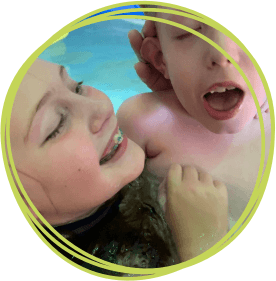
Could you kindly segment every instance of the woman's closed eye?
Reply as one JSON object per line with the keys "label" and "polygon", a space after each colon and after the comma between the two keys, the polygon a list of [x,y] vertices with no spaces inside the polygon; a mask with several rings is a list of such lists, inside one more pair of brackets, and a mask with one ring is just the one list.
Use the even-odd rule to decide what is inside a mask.
{"label": "woman's closed eye", "polygon": [[[49,135],[45,140],[44,142],[45,144],[48,140],[56,138],[61,132],[65,124],[67,118],[67,114],[65,113],[60,113],[60,120],[57,126]],[[79,81],[74,89],[74,92],[79,95],[82,95],[83,93],[83,86],[82,88],[83,81],[80,82]]]}
{"label": "woman's closed eye", "polygon": [[[190,37],[194,35],[195,34],[191,33],[187,32],[189,33],[182,34],[176,37],[177,40],[183,40]],[[197,29],[194,29],[195,31],[200,32],[202,28],[200,27],[202,26],[198,27]]]}
{"label": "woman's closed eye", "polygon": [[49,140],[54,138],[61,133],[61,129],[62,129],[66,121],[67,116],[68,115],[64,113],[60,113],[60,120],[57,126],[51,134],[45,139],[44,143],[45,143]]}

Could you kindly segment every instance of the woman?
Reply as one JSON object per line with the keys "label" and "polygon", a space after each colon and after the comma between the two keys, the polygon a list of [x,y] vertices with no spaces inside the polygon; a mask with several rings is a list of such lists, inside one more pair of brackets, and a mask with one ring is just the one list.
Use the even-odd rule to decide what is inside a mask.
{"label": "woman", "polygon": [[[160,205],[157,201],[158,191],[154,178],[143,171],[145,158],[143,150],[129,139],[120,133],[111,102],[105,94],[95,89],[72,80],[68,75],[64,67],[40,60],[36,60],[26,74],[20,86],[14,102],[11,119],[11,144],[14,162],[22,184],[31,200],[43,217],[68,239],[84,250],[108,261],[128,266],[139,267],[160,267],[167,266],[179,261],[175,251],[175,246]],[[161,185],[167,190],[166,219],[172,230],[180,261],[192,258],[209,248],[222,238],[227,231],[227,194],[225,186],[219,182],[214,182],[210,176],[204,173],[198,174],[194,168],[188,166],[184,171],[180,165],[172,165],[166,181]],[[198,238],[204,232],[204,238]]]}

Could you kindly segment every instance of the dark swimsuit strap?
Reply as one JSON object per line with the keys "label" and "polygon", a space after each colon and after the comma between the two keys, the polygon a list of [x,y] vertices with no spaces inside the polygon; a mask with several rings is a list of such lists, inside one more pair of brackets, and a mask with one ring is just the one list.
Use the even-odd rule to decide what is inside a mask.
{"label": "dark swimsuit strap", "polygon": [[109,214],[114,213],[115,209],[118,210],[120,202],[121,202],[122,198],[120,194],[116,194],[114,197],[109,200],[94,213],[90,216],[80,220],[65,225],[59,226],[54,227],[56,231],[62,233],[65,231],[69,231],[74,234],[78,236],[83,236],[104,218]]}

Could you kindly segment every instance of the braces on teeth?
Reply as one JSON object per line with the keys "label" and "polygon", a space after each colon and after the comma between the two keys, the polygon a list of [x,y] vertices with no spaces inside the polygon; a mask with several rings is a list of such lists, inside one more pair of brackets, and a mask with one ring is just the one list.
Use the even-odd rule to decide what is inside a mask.
{"label": "braces on teeth", "polygon": [[121,130],[122,129],[119,129],[119,133],[114,136],[114,140],[115,144],[120,144],[123,140],[123,134]]}
{"label": "braces on teeth", "polygon": [[114,136],[114,140],[115,144],[109,153],[105,157],[100,160],[100,165],[102,165],[111,159],[115,153],[119,145],[123,140],[123,133],[120,128],[119,131],[119,133]]}

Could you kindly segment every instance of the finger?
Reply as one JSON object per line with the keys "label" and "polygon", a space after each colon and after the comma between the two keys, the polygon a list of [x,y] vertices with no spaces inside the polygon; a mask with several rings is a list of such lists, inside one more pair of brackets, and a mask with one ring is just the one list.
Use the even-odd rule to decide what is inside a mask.
{"label": "finger", "polygon": [[136,30],[131,30],[130,32],[129,30],[128,36],[131,46],[133,49],[137,57],[140,61],[144,61],[143,60],[141,56],[140,51],[143,41],[143,39],[140,33]]}
{"label": "finger", "polygon": [[224,188],[226,188],[226,186],[224,185],[225,184],[217,180],[215,180],[214,179],[213,184],[217,189]]}
{"label": "finger", "polygon": [[154,21],[146,20],[146,21],[143,27],[141,32],[144,38],[149,37],[157,37],[157,33],[155,23]]}
{"label": "finger", "polygon": [[222,182],[218,181],[215,180],[213,183],[214,185],[221,195],[221,196],[227,200],[228,200],[228,194],[227,187]]}
{"label": "finger", "polygon": [[172,89],[172,85],[170,80],[163,78],[165,77],[161,74],[157,73],[156,77],[157,79],[152,83],[151,83],[149,88],[153,90],[154,91],[159,91],[170,90]]}
{"label": "finger", "polygon": [[177,164],[172,164],[170,168],[168,173],[167,180],[168,187],[167,192],[168,192],[172,191],[170,189],[175,187],[179,185],[181,183],[182,179],[182,173],[183,173],[181,165]]}
{"label": "finger", "polygon": [[213,179],[211,175],[205,172],[199,172],[199,179],[201,182],[210,186],[213,185]]}
{"label": "finger", "polygon": [[148,87],[152,89],[152,86],[157,83],[155,82],[160,78],[161,74],[159,71],[154,68],[153,68],[148,64],[144,64],[146,63],[138,62],[140,63],[136,63],[134,67],[137,73],[137,74],[141,79]]}
{"label": "finger", "polygon": [[139,62],[134,65],[134,69],[135,68],[137,74],[144,83],[148,85],[153,78],[154,74],[152,74],[152,69],[148,66],[149,65],[141,62]]}
{"label": "finger", "polygon": [[184,168],[183,176],[182,180],[193,181],[198,181],[199,177],[197,170],[196,171],[195,167],[191,166],[187,166],[185,167]]}
{"label": "finger", "polygon": [[165,79],[161,73],[157,70],[149,65],[141,62],[137,62],[134,67],[137,73],[137,74],[140,78],[150,89],[154,91],[167,90],[172,89],[172,86],[170,80]]}

